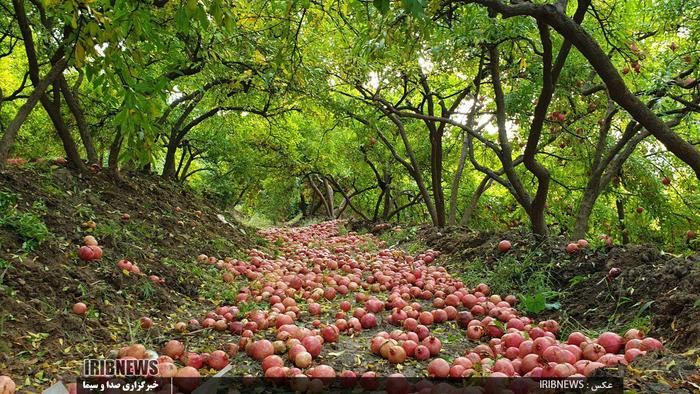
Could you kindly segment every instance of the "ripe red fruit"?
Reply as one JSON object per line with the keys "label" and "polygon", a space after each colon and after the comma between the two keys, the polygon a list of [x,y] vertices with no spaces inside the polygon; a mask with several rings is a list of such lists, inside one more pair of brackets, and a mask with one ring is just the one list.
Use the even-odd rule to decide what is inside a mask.
{"label": "ripe red fruit", "polygon": [[619,276],[622,272],[622,270],[621,269],[617,267],[614,267],[610,269],[607,275],[607,279],[610,280],[614,279]]}
{"label": "ripe red fruit", "polygon": [[83,315],[87,312],[87,308],[86,304],[82,303],[83,302],[78,302],[73,305],[72,310],[75,314],[82,315]]}
{"label": "ripe red fruit", "polygon": [[429,336],[429,337],[424,338],[421,343],[423,346],[427,347],[429,351],[431,356],[435,356],[436,355],[440,352],[441,348],[441,341],[437,338],[433,336]]}
{"label": "ripe red fruit", "polygon": [[88,246],[83,246],[79,248],[78,252],[78,256],[81,260],[88,261],[93,260],[94,258],[94,253],[93,249]]}
{"label": "ripe red fruit", "polygon": [[566,247],[566,249],[565,249],[568,254],[572,254],[579,250],[579,245],[576,243],[569,243]]}
{"label": "ripe red fruit", "polygon": [[611,332],[603,332],[597,340],[597,343],[604,348],[606,352],[615,354],[619,351],[623,344],[623,339],[618,334]]}
{"label": "ripe red fruit", "polygon": [[422,345],[418,345],[415,349],[414,352],[414,356],[417,360],[421,361],[426,360],[430,357],[430,351],[426,346]]}
{"label": "ripe red fruit", "polygon": [[188,366],[193,368],[198,369],[202,368],[204,365],[204,357],[202,357],[202,355],[195,353],[190,352],[185,354],[183,362]]}
{"label": "ripe red fruit", "polygon": [[367,313],[361,317],[360,321],[362,328],[366,329],[373,328],[377,326],[377,321],[375,315],[371,313]]}
{"label": "ripe red fruit", "polygon": [[696,237],[696,232],[692,230],[688,230],[686,236],[688,240],[697,238]]}
{"label": "ripe red fruit", "polygon": [[667,185],[666,186],[670,185],[671,181],[667,176],[664,176],[661,181],[663,185]]}
{"label": "ripe red fruit", "polygon": [[87,246],[92,250],[93,253],[92,260],[97,260],[101,259],[103,252],[101,248],[101,247],[94,245],[89,245],[91,246]]}
{"label": "ripe red fruit", "polygon": [[251,344],[250,354],[255,360],[261,361],[270,355],[274,354],[274,348],[271,342],[267,340],[260,340],[255,342]]}
{"label": "ripe red fruit", "polygon": [[130,220],[130,215],[127,213],[123,213],[121,217],[121,218],[123,221],[127,221]]}
{"label": "ripe red fruit", "polygon": [[338,341],[339,337],[339,329],[334,325],[328,325],[330,326],[326,326],[321,329],[321,335],[323,338],[325,342],[334,342]]}
{"label": "ripe red fruit", "polygon": [[219,370],[223,369],[229,363],[229,359],[228,355],[224,352],[220,350],[216,350],[210,354],[209,358],[207,361],[208,365],[212,368]]}
{"label": "ripe red fruit", "polygon": [[442,358],[438,358],[433,360],[429,363],[427,368],[428,372],[431,377],[445,378],[449,376],[450,364]]}
{"label": "ripe red fruit", "polygon": [[506,252],[510,250],[512,245],[511,246],[511,242],[508,240],[501,240],[498,245],[498,249],[502,252]]}
{"label": "ripe red fruit", "polygon": [[322,346],[322,342],[318,336],[308,336],[302,339],[302,344],[306,350],[313,356],[311,357],[316,357],[321,354]]}
{"label": "ripe red fruit", "polygon": [[164,347],[163,352],[168,356],[174,359],[176,359],[183,354],[184,350],[184,345],[180,342],[176,340],[169,340]]}
{"label": "ripe red fruit", "polygon": [[153,324],[151,319],[148,317],[144,316],[140,318],[140,325],[142,329],[149,329],[151,328]]}
{"label": "ripe red fruit", "polygon": [[636,210],[637,213],[639,214],[643,213],[644,209],[645,208],[639,207],[637,207]]}
{"label": "ripe red fruit", "polygon": [[407,355],[405,349],[401,346],[391,346],[388,351],[388,361],[394,364],[398,364],[403,363],[406,359]]}

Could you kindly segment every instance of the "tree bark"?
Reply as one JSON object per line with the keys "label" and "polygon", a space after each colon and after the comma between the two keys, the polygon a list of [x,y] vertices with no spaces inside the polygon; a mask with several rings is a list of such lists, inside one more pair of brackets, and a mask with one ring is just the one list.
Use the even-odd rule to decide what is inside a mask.
{"label": "tree bark", "polygon": [[175,166],[177,147],[178,149],[179,142],[176,137],[175,133],[171,133],[171,137],[168,141],[166,153],[162,175],[163,178],[171,180],[175,179],[176,175],[176,170]]}
{"label": "tree bark", "polygon": [[458,166],[453,178],[450,193],[448,224],[452,225],[456,225],[456,220],[459,189],[468,154],[467,143],[468,134],[465,131],[464,136],[464,142],[463,142],[458,162]]}
{"label": "tree bark", "polygon": [[87,155],[89,164],[95,164],[100,162],[92,139],[84,113],[77,98],[74,95],[70,89],[65,78],[61,75],[59,79],[60,87],[64,98],[68,106],[76,121],[77,127],[84,147]]}
{"label": "tree bark", "polygon": [[333,218],[335,217],[334,196],[334,191],[330,184],[329,180],[324,178],[324,182],[326,190],[328,200],[329,210],[329,215],[332,219]]}
{"label": "tree bark", "polygon": [[430,156],[431,160],[431,183],[435,207],[435,211],[437,223],[436,222],[437,227],[444,227],[446,223],[445,211],[444,192],[442,181],[443,162],[442,141],[443,134],[441,130],[437,130],[431,133],[431,152]]}
{"label": "tree bark", "polygon": [[61,114],[60,105],[59,84],[54,80],[54,92],[57,97],[52,101],[45,95],[40,99],[54,126],[61,140],[70,165],[82,173],[88,173],[88,171],[80,156],[78,148]]}
{"label": "tree bark", "polygon": [[108,171],[114,176],[119,177],[119,158],[122,146],[123,141],[123,137],[120,129],[118,129],[109,150],[108,163]]}
{"label": "tree bark", "polygon": [[625,221],[624,202],[620,197],[616,197],[616,208],[618,217],[618,221],[619,229],[622,235],[622,240],[623,244],[629,244],[629,235],[626,226]]}
{"label": "tree bark", "polygon": [[312,175],[308,175],[308,177],[309,183],[312,188],[324,206],[326,210],[326,214],[329,219],[333,219],[333,214],[332,209],[327,200],[326,199],[325,195],[321,191],[313,180]]}

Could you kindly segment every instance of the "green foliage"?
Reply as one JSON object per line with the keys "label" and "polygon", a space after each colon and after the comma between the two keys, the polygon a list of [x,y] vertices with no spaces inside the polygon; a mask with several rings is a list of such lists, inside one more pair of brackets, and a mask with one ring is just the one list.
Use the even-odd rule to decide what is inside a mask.
{"label": "green foliage", "polygon": [[33,250],[49,238],[51,234],[44,222],[39,215],[46,212],[46,206],[41,202],[35,202],[32,206],[32,211],[28,212],[21,212],[16,209],[16,196],[9,193],[0,192],[0,226],[8,228],[16,233],[23,242],[22,246],[22,250],[27,251]]}
{"label": "green foliage", "polygon": [[519,306],[526,314],[531,315],[537,314],[546,310],[557,310],[562,306],[558,303],[548,303],[547,301],[555,296],[557,293],[551,292],[541,292],[534,295],[526,295],[524,294],[520,295],[520,304]]}
{"label": "green foliage", "polygon": [[[438,188],[443,190],[447,213],[453,203],[456,224],[467,209],[486,172],[499,172],[502,162],[488,145],[500,143],[494,118],[496,93],[487,74],[477,87],[475,81],[489,61],[486,48],[497,42],[504,94],[507,135],[514,160],[523,154],[530,132],[534,106],[542,88],[542,45],[536,22],[530,17],[494,18],[482,5],[422,0],[341,1],[331,4],[307,1],[200,0],[160,5],[141,1],[73,0],[24,3],[35,41],[41,76],[46,74],[55,52],[66,52],[69,66],[63,75],[76,94],[102,165],[106,166],[112,146],[121,148],[113,161],[124,171],[149,169],[165,174],[167,163],[175,168],[173,178],[217,200],[221,208],[236,208],[253,227],[264,227],[297,219],[324,220],[326,210],[309,180],[332,181],[334,208],[346,217],[412,225],[431,221],[417,178],[421,177],[427,198],[435,200]],[[640,69],[621,75],[630,90],[669,123],[684,113],[672,130],[691,144],[700,139],[699,115],[681,103],[696,102],[700,32],[695,16],[697,4],[680,0],[659,2],[615,0],[595,5],[604,22],[586,17],[582,25],[620,71],[639,63]],[[586,234],[590,240],[607,233],[617,242],[656,243],[678,254],[698,246],[685,241],[685,232],[700,228],[700,186],[694,173],[651,136],[643,139],[600,191],[591,213]],[[634,118],[616,105],[609,134],[601,133],[600,125],[609,103],[606,91],[582,92],[603,83],[586,59],[574,49],[566,60],[548,111],[566,113],[565,123],[546,119],[536,158],[552,176],[547,196],[546,220],[551,233],[571,234],[600,149],[610,154]],[[530,226],[530,217],[503,176],[479,196],[467,226],[481,230],[500,230]],[[23,84],[29,62],[21,41],[14,48],[0,41],[0,98],[0,123],[8,125],[34,84]],[[65,155],[64,148],[44,110],[34,110],[23,124],[10,157],[53,159]],[[471,108],[478,108],[474,124],[483,126],[467,145],[469,133],[452,123],[441,128],[441,171],[434,175],[435,157],[428,120],[414,118],[434,107],[434,116],[442,116],[463,89],[471,89],[451,117],[464,120]],[[523,164],[512,171],[530,197],[536,194],[537,182]],[[83,158],[87,149],[77,137],[77,119],[60,99],[66,123]],[[12,223],[30,238],[41,236],[36,218],[22,217]],[[400,117],[403,135],[379,99],[415,114]],[[10,11],[0,16],[1,25],[20,38],[18,21]],[[121,227],[102,223],[96,232],[106,235],[120,231]],[[159,237],[156,229],[138,228],[129,235]],[[564,39],[550,28],[555,57]],[[53,197],[66,198],[52,183],[45,182]],[[77,210],[82,220],[93,217],[88,206]],[[388,243],[400,242],[410,233],[391,234]],[[352,195],[352,208],[345,206],[344,194]],[[577,5],[569,1],[567,15],[572,15]],[[2,101],[19,88],[19,98]],[[460,167],[460,159],[467,151],[471,156]],[[665,175],[672,180],[668,187],[660,182]],[[624,220],[616,206],[623,205]],[[213,247],[227,248],[222,241]]]}

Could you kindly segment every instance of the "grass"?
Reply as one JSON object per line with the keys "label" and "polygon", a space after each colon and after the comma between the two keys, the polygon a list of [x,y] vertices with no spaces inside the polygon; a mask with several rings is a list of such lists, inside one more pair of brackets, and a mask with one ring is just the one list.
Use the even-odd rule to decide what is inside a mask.
{"label": "grass", "polygon": [[46,241],[51,235],[51,234],[40,215],[45,214],[48,210],[43,202],[38,201],[33,204],[29,211],[24,212],[17,210],[17,204],[18,200],[16,195],[4,192],[0,192],[0,226],[7,228],[16,233],[22,241],[22,250],[26,252],[35,249]]}

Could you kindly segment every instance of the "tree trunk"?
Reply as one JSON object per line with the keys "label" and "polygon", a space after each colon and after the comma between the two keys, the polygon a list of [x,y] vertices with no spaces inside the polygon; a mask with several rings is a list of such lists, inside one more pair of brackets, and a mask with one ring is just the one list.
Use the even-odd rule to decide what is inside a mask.
{"label": "tree trunk", "polygon": [[[69,165],[79,171],[79,172],[87,174],[88,170],[81,158],[76,144],[71,134],[62,117],[60,109],[60,100],[51,101],[45,94],[40,100],[44,108],[48,114],[61,140],[69,162]],[[55,80],[54,82],[54,91],[56,95],[59,91],[59,87]]]}
{"label": "tree trunk", "polygon": [[435,206],[436,219],[437,221],[436,225],[439,227],[444,227],[446,223],[445,213],[444,190],[442,184],[443,156],[442,147],[442,132],[440,131],[430,132],[431,138],[431,179],[433,195]]}
{"label": "tree trunk", "polygon": [[325,196],[320,190],[316,184],[313,180],[311,175],[308,176],[309,183],[312,188],[326,209],[326,214],[329,219],[333,219],[333,214],[332,209],[327,200]]}
{"label": "tree trunk", "polygon": [[391,209],[392,201],[391,195],[391,191],[390,187],[387,182],[387,185],[385,190],[383,199],[382,218],[384,220],[388,220]]}
{"label": "tree trunk", "polygon": [[[467,144],[468,133],[464,131],[464,141],[462,145],[458,166],[453,178],[450,193],[448,224],[452,225],[456,224],[457,207],[458,201],[459,190],[468,153]],[[461,223],[464,219],[464,214],[460,222]],[[471,216],[470,212],[469,216]]]}
{"label": "tree trunk", "polygon": [[460,225],[465,226],[471,221],[479,201],[484,192],[490,187],[492,183],[492,179],[487,175],[482,180],[473,194],[469,205],[465,211],[460,221]]}
{"label": "tree trunk", "polygon": [[178,149],[179,142],[176,137],[176,133],[172,131],[171,136],[168,142],[164,165],[162,173],[162,177],[166,179],[173,180],[176,178],[176,170],[175,166],[177,147]]}
{"label": "tree trunk", "polygon": [[382,141],[390,150],[395,159],[406,168],[418,187],[431,219],[433,225],[437,225],[438,221],[435,206],[425,185],[421,171],[421,168],[415,156],[414,152],[407,135],[402,122],[394,113],[384,112],[389,118],[396,125],[403,144],[410,161],[410,163],[403,159],[382,133],[378,133]]}
{"label": "tree trunk", "polygon": [[61,75],[58,81],[65,100],[76,121],[77,127],[87,155],[89,164],[95,164],[100,162],[91,136],[89,131],[87,122],[83,111],[77,98],[73,94],[69,87],[65,78]]}
{"label": "tree trunk", "polygon": [[325,184],[328,201],[329,209],[329,215],[331,219],[335,218],[334,196],[334,191],[330,184],[328,180],[324,178],[324,184]]}
{"label": "tree trunk", "polygon": [[[637,146],[641,142],[651,134],[645,130],[624,141],[626,137],[624,134],[616,147],[609,153],[605,161],[597,161],[599,167],[594,169],[589,177],[586,188],[578,209],[574,230],[574,238],[580,239],[585,237],[588,227],[589,220],[595,203],[604,189],[608,186],[612,179],[614,174],[618,174],[626,161],[631,155]],[[632,121],[628,126],[630,132],[634,132],[638,129]]]}
{"label": "tree trunk", "polygon": [[4,168],[9,152],[22,125],[45,92],[49,85],[62,73],[66,66],[66,59],[62,59],[54,65],[48,73],[35,88],[24,104],[20,108],[12,121],[9,125],[0,143],[0,169]]}
{"label": "tree trunk", "polygon": [[116,177],[119,177],[119,156],[121,151],[123,140],[122,131],[118,129],[109,150],[108,163],[108,170],[110,174]]}
{"label": "tree trunk", "polygon": [[589,219],[596,201],[600,193],[598,185],[600,178],[589,178],[585,191],[579,204],[578,211],[576,215],[573,236],[574,239],[580,239],[585,238],[588,228]]}
{"label": "tree trunk", "polygon": [[618,218],[618,223],[620,231],[622,235],[622,240],[623,244],[629,244],[629,235],[625,223],[624,201],[620,197],[616,197],[616,207]]}

